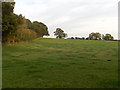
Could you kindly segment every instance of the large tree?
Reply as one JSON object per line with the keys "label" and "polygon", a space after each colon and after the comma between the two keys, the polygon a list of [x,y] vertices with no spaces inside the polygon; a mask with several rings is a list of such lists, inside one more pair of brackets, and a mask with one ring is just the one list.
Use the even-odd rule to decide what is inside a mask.
{"label": "large tree", "polygon": [[9,41],[7,40],[11,37],[9,36],[13,36],[13,32],[14,34],[15,32],[16,31],[18,26],[23,23],[23,19],[22,15],[17,15],[13,13],[14,8],[15,4],[15,2],[3,2],[2,5],[2,29],[3,43],[5,41]]}
{"label": "large tree", "polygon": [[67,37],[67,34],[65,33],[64,32],[61,28],[57,28],[55,32],[54,31],[54,36],[55,34],[56,38],[63,38]]}

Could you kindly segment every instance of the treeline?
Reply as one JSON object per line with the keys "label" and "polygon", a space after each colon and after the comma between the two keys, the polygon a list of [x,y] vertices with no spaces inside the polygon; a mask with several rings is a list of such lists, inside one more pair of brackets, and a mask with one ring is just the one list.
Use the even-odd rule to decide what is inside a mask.
{"label": "treeline", "polygon": [[[79,38],[81,37],[72,37],[67,39],[74,39],[87,40],[114,40],[114,38],[111,34],[107,34],[103,35],[105,34],[101,34],[98,32],[95,33],[93,32],[89,34],[89,37],[85,38],[86,37]],[[57,28],[55,32],[54,31],[54,36],[55,34],[56,38],[60,38],[59,39],[67,37],[67,34],[63,32],[65,31],[60,28]]]}
{"label": "treeline", "polygon": [[114,39],[114,37],[110,34],[104,34],[106,35],[101,34],[98,32],[94,33],[94,32],[88,35],[90,36],[86,38],[85,37],[79,38],[81,37],[72,37],[67,39],[74,39],[87,40],[109,40],[113,41]]}
{"label": "treeline", "polygon": [[3,2],[2,5],[2,16],[3,14],[2,19],[2,42],[5,43],[10,44],[14,43],[18,43],[22,41],[30,41],[34,39],[43,37],[44,35],[49,36],[48,29],[48,27],[44,24],[40,22],[36,21],[32,22],[28,19],[26,19],[26,18],[21,15],[23,14],[18,15],[14,13],[13,12],[15,4],[15,2]]}

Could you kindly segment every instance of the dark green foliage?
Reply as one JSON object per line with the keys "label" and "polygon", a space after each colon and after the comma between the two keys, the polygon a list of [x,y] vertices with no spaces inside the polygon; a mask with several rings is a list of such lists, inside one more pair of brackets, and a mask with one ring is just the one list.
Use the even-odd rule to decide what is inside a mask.
{"label": "dark green foliage", "polygon": [[32,24],[30,20],[26,20],[27,27],[32,30],[36,32],[37,33],[37,37],[43,37],[44,35],[49,36],[48,29],[48,27],[44,24],[40,22],[36,21],[35,20]]}
{"label": "dark green foliage", "polygon": [[2,23],[2,29],[3,43],[7,43],[11,44],[12,43],[16,43],[22,41],[30,41],[39,37],[43,37],[45,35],[50,35],[48,34],[48,30],[47,26],[42,23],[35,21],[37,22],[30,23],[32,22],[28,19],[24,19],[26,18],[21,15],[23,14],[17,15],[13,13],[13,12],[15,4],[15,2],[6,2],[2,3],[3,8],[2,6],[2,9],[3,13],[2,11],[3,16],[2,19],[3,20]]}
{"label": "dark green foliage", "polygon": [[13,13],[13,11],[15,3],[13,2],[3,2],[2,5],[2,26],[3,36],[8,34],[8,32],[15,31],[17,29],[18,25],[22,24],[23,23],[23,19],[22,15],[19,15],[19,16]]}
{"label": "dark green foliage", "polygon": [[17,15],[13,13],[13,11],[15,3],[13,2],[3,2],[2,5],[2,30],[3,42],[9,42],[10,37],[12,36],[12,38],[14,34],[17,29],[18,26],[22,24],[23,24],[23,19],[22,15]]}
{"label": "dark green foliage", "polygon": [[54,31],[54,36],[55,34],[56,38],[63,38],[67,37],[67,34],[65,33],[64,32],[61,28],[57,28],[55,32]]}
{"label": "dark green foliage", "polygon": [[15,2],[2,2],[2,7],[3,17],[6,16],[11,15],[12,12],[13,14],[14,5],[15,7]]}
{"label": "dark green foliage", "polygon": [[32,22],[28,19],[26,19],[26,24],[28,29],[32,29]]}

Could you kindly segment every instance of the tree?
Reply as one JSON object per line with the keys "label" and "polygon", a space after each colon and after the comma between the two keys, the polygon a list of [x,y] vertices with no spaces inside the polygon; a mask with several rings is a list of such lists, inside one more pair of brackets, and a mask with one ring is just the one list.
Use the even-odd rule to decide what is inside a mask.
{"label": "tree", "polygon": [[28,29],[32,29],[32,22],[28,19],[26,19],[26,24]]}
{"label": "tree", "polygon": [[101,35],[98,31],[97,33],[93,33],[89,34],[89,39],[92,40],[100,40],[101,39]]}
{"label": "tree", "polygon": [[114,40],[114,38],[111,34],[107,34],[104,36],[103,34],[102,39],[105,40]]}
{"label": "tree", "polygon": [[30,29],[36,32],[37,34],[38,39],[39,37],[43,37],[44,35],[49,36],[48,27],[44,24],[42,22],[34,21],[32,24],[30,20],[26,19],[26,24],[28,28],[29,29]]}
{"label": "tree", "polygon": [[2,37],[3,40],[1,41],[5,42],[3,41],[8,42],[11,36],[12,38],[14,34],[12,34],[16,32],[14,31],[16,31],[18,26],[23,23],[23,19],[22,15],[17,15],[13,13],[14,8],[15,4],[15,2],[3,2],[2,5],[2,33],[3,39]]}
{"label": "tree", "polygon": [[65,33],[64,32],[61,28],[57,28],[55,32],[54,31],[54,36],[55,34],[56,38],[63,38],[67,37],[67,34]]}
{"label": "tree", "polygon": [[2,5],[2,12],[3,10],[2,15],[2,38],[3,36],[2,41],[4,43],[10,44],[13,43],[13,44],[21,41],[30,41],[34,39],[39,37],[43,37],[44,35],[48,36],[49,35],[47,26],[44,24],[40,22],[36,21],[32,22],[28,19],[26,19],[26,18],[21,15],[23,14],[18,15],[13,12],[15,4],[15,2],[3,2]]}

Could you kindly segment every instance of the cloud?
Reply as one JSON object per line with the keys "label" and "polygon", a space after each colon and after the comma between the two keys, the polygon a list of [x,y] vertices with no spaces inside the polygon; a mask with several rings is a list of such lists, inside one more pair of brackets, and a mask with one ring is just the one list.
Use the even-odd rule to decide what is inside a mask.
{"label": "cloud", "polygon": [[117,28],[118,21],[117,14],[118,16],[117,9],[118,5],[118,0],[16,0],[15,13],[20,14],[22,13],[25,17],[33,21],[37,21],[36,20],[44,23],[48,26],[51,36],[49,37],[54,37],[53,33],[57,27],[61,27],[66,32],[67,32],[69,37],[74,36],[78,36],[83,37],[83,36],[87,37],[89,33],[93,32],[100,32],[104,34],[105,33],[111,33],[116,39],[118,35]]}

